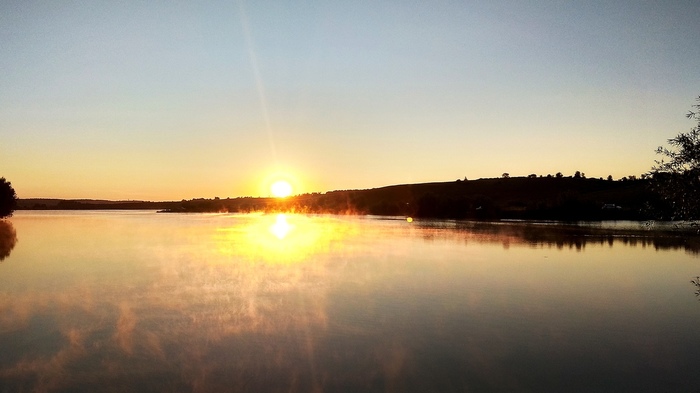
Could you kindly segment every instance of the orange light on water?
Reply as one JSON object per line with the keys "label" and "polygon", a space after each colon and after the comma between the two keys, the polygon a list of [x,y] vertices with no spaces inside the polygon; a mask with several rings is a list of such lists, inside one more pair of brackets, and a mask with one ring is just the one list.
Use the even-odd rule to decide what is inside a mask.
{"label": "orange light on water", "polygon": [[281,240],[284,239],[293,227],[288,223],[285,214],[278,214],[275,223],[270,227],[269,231],[279,239]]}
{"label": "orange light on water", "polygon": [[218,229],[214,239],[218,253],[239,259],[274,264],[288,264],[314,261],[314,257],[339,252],[343,247],[345,239],[359,235],[359,223],[330,217],[310,217],[295,214],[259,215],[236,215],[235,220],[245,222],[245,225],[238,224],[231,227],[222,227]]}

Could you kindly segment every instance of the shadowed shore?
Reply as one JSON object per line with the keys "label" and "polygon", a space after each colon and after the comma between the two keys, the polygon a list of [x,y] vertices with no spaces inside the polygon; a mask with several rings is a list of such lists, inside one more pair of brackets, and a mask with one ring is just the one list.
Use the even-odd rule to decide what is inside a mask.
{"label": "shadowed shore", "polygon": [[608,220],[612,219],[643,220],[654,218],[647,208],[657,198],[648,189],[646,180],[613,181],[609,180],[565,177],[517,177],[399,185],[363,190],[342,190],[298,195],[285,198],[260,198],[250,197],[199,199],[165,202],[36,199],[19,200],[18,209],[57,209],[62,210],[103,209],[154,209],[166,212],[283,212],[409,216],[421,218],[478,219],[539,219],[572,221],[577,220]]}

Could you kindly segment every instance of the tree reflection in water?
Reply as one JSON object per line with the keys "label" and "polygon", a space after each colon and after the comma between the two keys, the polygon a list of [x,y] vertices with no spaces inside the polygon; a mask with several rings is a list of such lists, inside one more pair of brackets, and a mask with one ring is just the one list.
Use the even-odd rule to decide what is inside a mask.
{"label": "tree reflection in water", "polygon": [[[462,237],[466,241],[470,240],[479,243],[501,243],[506,250],[512,245],[531,246],[554,246],[559,249],[566,247],[580,251],[588,245],[607,245],[611,248],[616,241],[631,246],[652,247],[656,250],[683,250],[692,255],[700,255],[700,237],[670,231],[654,230],[645,229],[641,223],[639,229],[607,227],[587,224],[544,222],[522,222],[440,221],[431,221],[416,222],[420,227],[428,230],[424,235],[424,239],[431,239],[435,237]],[[444,229],[453,229],[448,232]]]}
{"label": "tree reflection in water", "polygon": [[[700,350],[683,344],[699,342],[696,330],[675,328],[699,314],[688,313],[688,279],[696,273],[682,252],[655,253],[654,249],[697,251],[692,241],[672,236],[600,231],[561,225],[496,222],[434,221],[298,215],[166,215],[98,212],[47,216],[16,215],[12,222],[23,235],[23,251],[13,254],[12,274],[0,274],[0,385],[7,391],[403,391],[502,391],[631,390],[646,383],[651,389],[683,391],[698,382],[693,361]],[[592,378],[571,381],[570,375],[588,375]],[[519,280],[503,280],[505,271]],[[687,298],[665,295],[674,290]]]}
{"label": "tree reflection in water", "polygon": [[0,220],[0,261],[2,261],[8,257],[15,246],[17,241],[17,235],[15,230],[11,222],[4,220]]}

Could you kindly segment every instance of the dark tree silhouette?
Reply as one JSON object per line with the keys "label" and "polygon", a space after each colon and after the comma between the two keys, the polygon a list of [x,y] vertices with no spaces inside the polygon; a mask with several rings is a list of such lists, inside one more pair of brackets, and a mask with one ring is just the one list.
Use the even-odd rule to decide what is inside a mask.
{"label": "dark tree silhouette", "polygon": [[671,220],[700,220],[700,97],[697,97],[697,104],[692,106],[693,110],[689,111],[685,117],[698,122],[688,133],[680,133],[675,137],[668,140],[669,147],[658,146],[656,153],[664,157],[660,160],[655,161],[655,165],[649,173],[652,180],[651,185],[652,189],[659,194],[664,201],[669,204]]}
{"label": "dark tree silhouette", "polygon": [[10,182],[8,182],[4,177],[0,179],[0,218],[10,217],[15,209],[17,204],[17,196],[14,189],[12,187]]}

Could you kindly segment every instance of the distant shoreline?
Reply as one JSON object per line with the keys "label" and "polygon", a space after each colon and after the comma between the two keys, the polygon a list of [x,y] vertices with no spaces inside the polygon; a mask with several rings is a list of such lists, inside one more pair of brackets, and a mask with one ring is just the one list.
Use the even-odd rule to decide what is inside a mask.
{"label": "distant shoreline", "polygon": [[169,213],[244,212],[284,212],[403,216],[421,218],[475,219],[506,219],[582,221],[624,220],[643,221],[655,218],[648,211],[648,206],[658,199],[648,188],[647,180],[639,179],[619,181],[566,177],[530,177],[484,179],[397,185],[361,190],[339,190],[322,193],[312,193],[280,198],[249,197],[198,199],[175,201],[118,201],[79,199],[75,200],[40,198],[19,199],[17,210],[156,210]]}

